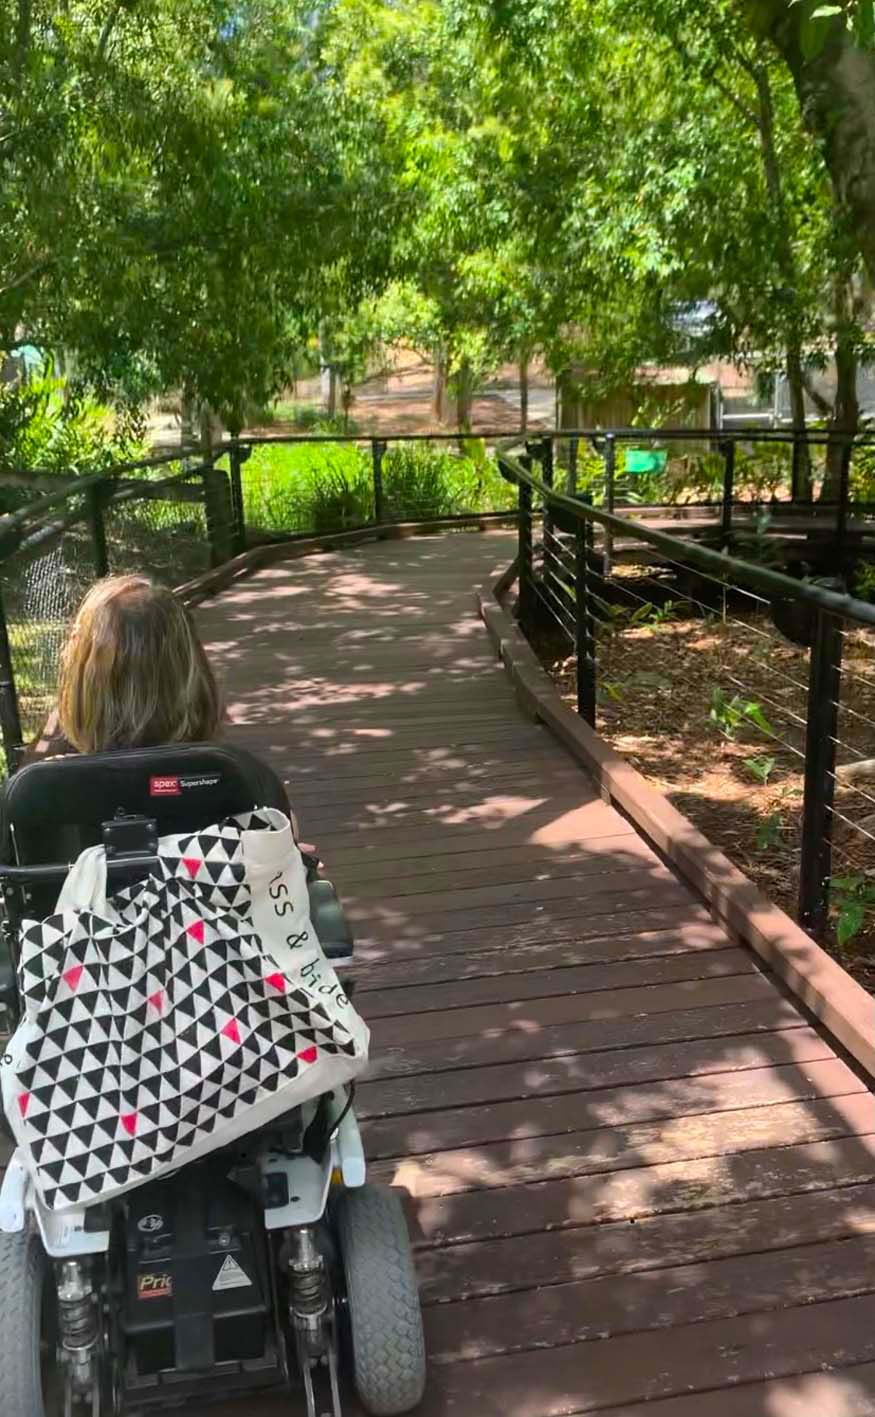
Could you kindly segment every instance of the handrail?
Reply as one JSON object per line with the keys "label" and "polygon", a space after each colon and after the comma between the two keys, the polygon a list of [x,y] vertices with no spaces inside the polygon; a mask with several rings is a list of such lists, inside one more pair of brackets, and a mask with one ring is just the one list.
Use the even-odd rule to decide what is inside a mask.
{"label": "handrail", "polygon": [[241,446],[305,443],[357,443],[374,441],[437,442],[520,440],[553,439],[603,440],[607,438],[625,441],[642,440],[709,442],[713,443],[754,441],[792,444],[799,441],[818,446],[851,441],[856,445],[875,441],[875,432],[834,429],[799,432],[792,429],[726,428],[533,428],[513,431],[489,429],[440,433],[362,432],[344,434],[322,433],[303,434],[293,433],[228,435],[214,450],[215,456],[237,444]]}
{"label": "handrail", "polygon": [[631,534],[678,559],[689,562],[724,579],[730,574],[745,580],[776,598],[805,602],[817,608],[875,627],[875,606],[811,583],[802,582],[776,571],[650,528],[630,517],[619,517],[557,491],[527,470],[517,459],[506,453],[499,453],[499,464],[504,464],[513,478],[534,490],[550,505],[560,508],[582,524],[593,521],[611,531],[627,537]]}

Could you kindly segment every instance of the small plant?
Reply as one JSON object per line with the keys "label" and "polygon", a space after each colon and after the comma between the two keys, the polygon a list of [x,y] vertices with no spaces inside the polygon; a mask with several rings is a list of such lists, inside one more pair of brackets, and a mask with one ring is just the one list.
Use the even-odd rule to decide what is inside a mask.
{"label": "small plant", "polygon": [[853,581],[853,594],[860,599],[875,603],[875,563],[861,561],[855,566]]}
{"label": "small plant", "polygon": [[768,736],[774,736],[772,727],[756,700],[746,700],[736,693],[728,700],[720,686],[715,686],[712,692],[712,698],[708,716],[710,721],[727,740],[734,741],[739,731],[745,724],[752,723]]}
{"label": "small plant", "polygon": [[667,623],[677,618],[679,608],[677,602],[669,599],[662,605],[653,607],[651,618],[651,622],[655,625],[659,625]]}
{"label": "small plant", "polygon": [[641,628],[653,622],[655,607],[648,604],[638,606],[633,609],[624,605],[619,605],[606,601],[602,597],[594,596],[598,606],[599,615],[598,628],[611,637],[633,628]]}
{"label": "small plant", "polygon": [[835,918],[836,935],[840,946],[851,942],[864,926],[869,912],[875,904],[875,883],[866,873],[858,872],[845,876],[831,878],[831,903]]}
{"label": "small plant", "polygon": [[746,559],[767,567],[782,567],[782,561],[780,549],[771,535],[772,527],[772,519],[770,511],[762,511],[757,514],[752,531],[738,535],[736,539],[737,552]]}
{"label": "small plant", "polygon": [[751,757],[744,759],[744,764],[756,780],[764,786],[768,784],[769,779],[776,765],[776,758],[768,756],[761,757]]}
{"label": "small plant", "polygon": [[773,848],[780,844],[786,828],[786,821],[780,812],[774,810],[761,822],[757,830],[755,841],[758,851],[765,851]]}

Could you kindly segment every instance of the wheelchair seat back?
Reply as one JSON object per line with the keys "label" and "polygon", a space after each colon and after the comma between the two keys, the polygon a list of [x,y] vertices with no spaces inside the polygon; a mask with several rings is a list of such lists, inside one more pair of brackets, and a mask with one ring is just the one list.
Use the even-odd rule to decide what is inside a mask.
{"label": "wheelchair seat back", "polygon": [[[289,810],[280,782],[245,750],[214,743],[175,745],[50,758],[26,766],[11,778],[6,788],[5,808],[18,865],[30,866],[73,862],[84,848],[101,843],[103,825],[120,813],[154,819],[159,836],[202,829],[224,818],[262,806]],[[29,890],[29,905],[37,919],[50,913],[57,897],[57,888],[41,887]]]}

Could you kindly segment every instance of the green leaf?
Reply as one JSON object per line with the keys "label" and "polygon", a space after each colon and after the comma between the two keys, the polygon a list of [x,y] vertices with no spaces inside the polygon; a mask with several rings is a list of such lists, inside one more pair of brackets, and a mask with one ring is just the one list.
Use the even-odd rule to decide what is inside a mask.
{"label": "green leaf", "polygon": [[842,902],[836,925],[836,932],[839,943],[843,945],[848,943],[860,930],[864,924],[866,912],[864,904],[859,900],[849,899]]}
{"label": "green leaf", "polygon": [[811,14],[810,18],[814,20],[822,18],[828,18],[843,13],[843,8],[839,5],[823,5],[816,8]]}
{"label": "green leaf", "polygon": [[804,59],[810,61],[817,57],[824,48],[828,35],[828,24],[814,20],[810,17],[806,17],[800,28],[800,43]]}
{"label": "green leaf", "polygon": [[762,784],[766,785],[776,765],[775,757],[766,756],[761,758],[752,757],[744,759],[744,764],[755,778]]}
{"label": "green leaf", "polygon": [[752,701],[744,705],[743,711],[746,717],[752,721],[760,730],[769,735],[773,734],[772,726],[764,714],[759,704]]}

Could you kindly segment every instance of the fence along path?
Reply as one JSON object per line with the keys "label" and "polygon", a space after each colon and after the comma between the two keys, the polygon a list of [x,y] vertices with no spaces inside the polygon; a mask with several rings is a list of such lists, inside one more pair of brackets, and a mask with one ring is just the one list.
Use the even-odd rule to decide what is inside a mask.
{"label": "fence along path", "polygon": [[[475,613],[473,590],[505,569],[515,538],[492,532],[392,542],[268,568],[201,609],[200,625],[226,677],[233,737],[266,757],[288,783],[305,838],[318,844],[353,918],[358,938],[358,1003],[373,1031],[373,1061],[356,1099],[373,1176],[405,1189],[416,1243],[431,1365],[424,1417],[540,1417],[597,1411],[653,1417],[860,1417],[875,1413],[875,1098],[746,950],[737,947],[543,728],[524,720]],[[289,1400],[276,1398],[251,1411],[286,1413]]]}

